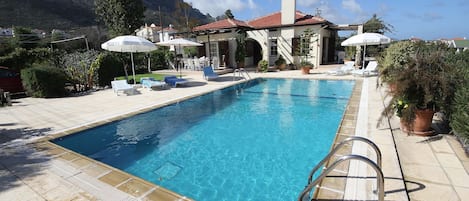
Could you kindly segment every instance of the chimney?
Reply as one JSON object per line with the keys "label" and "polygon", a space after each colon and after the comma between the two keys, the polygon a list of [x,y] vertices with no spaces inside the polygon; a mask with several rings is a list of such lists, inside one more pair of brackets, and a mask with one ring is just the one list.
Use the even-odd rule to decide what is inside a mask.
{"label": "chimney", "polygon": [[296,0],[282,0],[281,9],[281,24],[284,25],[290,25],[295,23],[296,9]]}

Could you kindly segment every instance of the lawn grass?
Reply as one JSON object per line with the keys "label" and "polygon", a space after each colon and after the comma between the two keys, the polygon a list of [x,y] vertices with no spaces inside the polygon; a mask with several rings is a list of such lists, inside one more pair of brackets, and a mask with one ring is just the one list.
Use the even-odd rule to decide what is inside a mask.
{"label": "lawn grass", "polygon": [[[158,80],[162,81],[163,80],[165,76],[169,76],[170,75],[160,74],[156,74],[148,73],[146,74],[136,74],[136,83],[140,83],[140,78],[143,77],[150,77],[156,79],[154,80]],[[132,77],[134,76],[130,75],[128,77],[128,83],[134,83],[131,80],[134,78]],[[125,80],[125,76],[115,77],[116,80]]]}

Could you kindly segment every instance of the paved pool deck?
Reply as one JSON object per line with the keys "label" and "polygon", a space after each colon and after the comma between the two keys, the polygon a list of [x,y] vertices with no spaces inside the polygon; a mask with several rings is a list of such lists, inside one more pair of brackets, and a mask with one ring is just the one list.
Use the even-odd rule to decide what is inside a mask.
{"label": "paved pool deck", "polygon": [[[0,200],[191,200],[183,195],[179,195],[145,181],[47,142],[51,137],[64,135],[135,114],[242,82],[242,80],[234,79],[233,74],[226,74],[218,81],[204,81],[201,72],[184,71],[185,77],[190,79],[189,86],[161,91],[151,91],[139,87],[136,94],[128,96],[116,96],[111,89],[97,91],[81,96],[52,99],[24,98],[14,100],[13,106],[0,108]],[[431,137],[423,137],[408,135],[399,131],[399,119],[393,118],[377,123],[382,109],[387,100],[385,87],[376,87],[376,77],[330,76],[324,72],[337,66],[329,65],[314,69],[310,75],[302,75],[299,70],[263,73],[249,73],[253,77],[267,77],[317,79],[354,79],[361,80],[361,86],[355,88],[357,95],[350,102],[337,136],[338,141],[349,136],[358,135],[369,138],[378,145],[383,155],[383,171],[385,179],[385,200],[469,200],[469,159],[453,135],[441,134]],[[318,195],[320,199],[375,200],[377,195],[371,193],[376,187],[375,173],[362,164],[351,164],[345,173],[337,173],[344,177],[328,178],[329,182],[323,182]],[[365,154],[374,160],[374,153],[359,143],[354,143],[353,147],[348,150],[352,153]],[[176,74],[173,70],[162,73]]]}

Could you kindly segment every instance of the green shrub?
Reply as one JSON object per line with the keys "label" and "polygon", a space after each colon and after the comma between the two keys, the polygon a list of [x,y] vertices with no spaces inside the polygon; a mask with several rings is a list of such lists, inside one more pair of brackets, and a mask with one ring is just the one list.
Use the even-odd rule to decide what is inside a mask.
{"label": "green shrub", "polygon": [[454,97],[451,108],[450,119],[450,125],[455,133],[460,137],[466,140],[469,140],[469,124],[466,122],[469,122],[469,67],[469,51],[465,51],[463,52],[454,54],[449,56],[447,61],[456,71],[453,72],[453,79],[458,81],[454,87],[456,91]]}
{"label": "green shrub", "polygon": [[119,57],[124,56],[120,53],[104,52],[100,62],[100,65],[98,69],[98,82],[99,86],[110,86],[111,81],[116,77],[122,76],[125,75],[125,74],[122,61]]}
{"label": "green shrub", "polygon": [[[0,65],[9,67],[13,69],[20,70],[26,68],[32,67],[34,63],[40,63],[49,62],[55,57],[53,57],[56,53],[47,48],[37,48],[28,50],[23,48],[16,48],[11,52],[4,56],[0,56]],[[51,62],[54,63],[56,62]]]}
{"label": "green shrub", "polygon": [[[159,70],[168,68],[168,66],[166,60],[166,51],[168,52],[170,51],[165,50],[162,48],[159,49],[150,53],[151,65],[151,70]],[[167,58],[170,59],[172,58]]]}
{"label": "green shrub", "polygon": [[259,71],[262,72],[267,72],[268,68],[268,62],[265,60],[261,60],[260,62],[259,60],[258,67]]}
{"label": "green shrub", "polygon": [[407,63],[411,56],[415,53],[416,47],[416,43],[409,41],[402,41],[391,44],[378,59],[380,75],[381,80],[384,82],[390,83],[394,82],[399,73],[401,73],[402,70]]}
{"label": "green shrub", "polygon": [[52,67],[34,67],[30,68],[21,70],[21,76],[23,83],[23,85],[28,94],[34,97],[48,98],[53,97],[64,97],[66,94],[65,84],[67,80],[65,73],[61,69]]}

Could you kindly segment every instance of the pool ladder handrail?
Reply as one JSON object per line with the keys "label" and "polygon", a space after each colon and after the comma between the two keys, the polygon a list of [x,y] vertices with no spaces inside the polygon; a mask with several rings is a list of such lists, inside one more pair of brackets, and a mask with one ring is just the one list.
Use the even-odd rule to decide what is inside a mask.
{"label": "pool ladder handrail", "polygon": [[[377,176],[378,198],[380,201],[384,200],[384,179],[383,174],[381,170],[382,164],[382,157],[381,152],[377,145],[368,139],[363,137],[357,136],[353,136],[345,139],[341,142],[324,157],[311,171],[308,178],[308,184],[299,196],[298,201],[304,201],[305,196],[308,195],[312,188],[320,182],[329,172],[333,170],[335,166],[345,161],[352,160],[360,160],[366,163],[371,166],[376,172]],[[341,148],[349,141],[360,141],[364,142],[369,145],[376,151],[377,164],[368,158],[363,156],[359,155],[352,154],[340,157],[334,163],[328,167],[324,167],[324,172],[320,174],[317,178],[313,180],[313,177],[316,171],[322,166]]]}
{"label": "pool ladder handrail", "polygon": [[[243,68],[238,68],[234,70],[233,73],[234,77],[233,75],[233,81],[236,77],[236,73],[238,73],[239,77],[241,77],[246,80],[249,80],[245,77],[247,76],[249,79],[250,80],[251,78],[248,72],[244,70],[246,69]],[[245,73],[246,75],[246,76],[244,75]]]}

